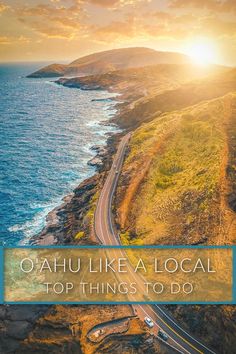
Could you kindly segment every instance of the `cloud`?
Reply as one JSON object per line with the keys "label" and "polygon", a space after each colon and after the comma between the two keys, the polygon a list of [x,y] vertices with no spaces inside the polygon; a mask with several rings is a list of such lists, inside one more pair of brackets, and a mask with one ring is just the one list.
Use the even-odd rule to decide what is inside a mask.
{"label": "cloud", "polygon": [[135,31],[134,20],[134,18],[130,18],[129,21],[114,21],[109,24],[106,26],[96,27],[92,34],[92,38],[104,42],[108,42],[111,40],[117,40],[134,37],[137,33],[137,27]]}
{"label": "cloud", "polygon": [[0,36],[0,45],[12,44],[11,43],[11,41],[9,37],[5,36]]}
{"label": "cloud", "polygon": [[0,13],[4,12],[5,10],[9,8],[10,7],[6,5],[2,2],[0,2]]}
{"label": "cloud", "polygon": [[219,12],[236,12],[236,4],[235,0],[227,0],[225,1],[220,3],[217,8],[215,8],[216,10],[219,9]]}
{"label": "cloud", "polygon": [[164,21],[168,20],[172,20],[173,19],[173,15],[167,12],[157,11],[155,11],[151,13],[147,13],[146,15],[151,18],[154,18],[158,20]]}
{"label": "cloud", "polygon": [[111,8],[120,4],[120,0],[89,0],[86,2],[103,7],[106,7]]}
{"label": "cloud", "polygon": [[[133,5],[137,5],[137,3],[146,2],[151,0],[72,0],[67,0],[63,1],[57,0],[50,0],[50,2],[33,6],[19,6],[15,8],[15,13],[19,21],[41,35],[50,38],[59,38],[71,40],[72,39],[88,36],[89,30],[93,32],[93,25],[86,24],[86,21],[90,15],[90,23],[92,23],[94,14],[89,14],[87,10],[84,6],[89,3],[93,5],[97,5],[109,9],[113,10],[120,6]],[[123,21],[116,23],[112,23],[105,28],[101,29],[97,28],[95,32],[98,37],[101,37],[103,32],[107,34],[110,30],[110,38],[116,34],[120,37],[119,32],[123,30],[123,35],[126,35],[123,29],[118,30],[119,25],[123,27]],[[129,31],[130,27],[127,23],[126,26],[126,31]]]}
{"label": "cloud", "polygon": [[[170,36],[174,37],[184,35],[185,28],[181,20],[170,14],[166,12],[157,12],[153,13],[149,13],[137,15],[131,14],[127,15],[123,21],[113,21],[109,24],[105,26],[96,27],[92,35],[96,39],[104,42],[108,42],[112,40],[122,40],[129,39],[137,37],[138,38],[148,38],[170,37]],[[192,18],[186,17],[186,20],[192,24]]]}
{"label": "cloud", "polygon": [[[203,36],[211,36],[217,38],[230,37],[236,37],[236,25],[233,20],[233,15],[221,14],[217,9],[227,6],[228,11],[232,11],[236,6],[236,1],[228,0],[223,2],[218,0],[169,0],[168,7],[163,11],[159,10],[158,1],[153,1],[150,7],[143,6],[141,11],[139,5],[147,4],[150,0],[49,0],[43,3],[22,2],[17,3],[11,10],[11,16],[14,15],[14,21],[18,27],[24,29],[21,33],[34,39],[35,41],[40,40],[57,38],[70,41],[75,40],[81,43],[84,38],[92,46],[96,42],[106,46],[131,43],[138,43],[143,44],[146,40],[155,43],[156,40],[167,38],[167,40],[184,40],[198,35]],[[193,11],[192,7],[204,8],[210,11]],[[100,18],[98,22],[96,16],[97,6],[100,6],[99,12]],[[6,6],[0,1],[0,12],[4,10]],[[8,37],[2,37],[2,43],[9,43]],[[122,7],[122,11],[107,12]],[[99,24],[104,20],[104,25]],[[178,7],[181,11],[173,8]],[[132,7],[137,6],[138,10]],[[27,34],[26,26],[29,29]],[[218,11],[213,11],[214,7]],[[16,31],[16,38],[18,34]]]}
{"label": "cloud", "polygon": [[57,38],[72,39],[81,32],[83,27],[81,23],[82,21],[82,16],[85,17],[86,16],[80,4],[80,1],[73,1],[73,3],[68,6],[62,5],[58,2],[54,2],[50,4],[39,4],[35,6],[31,7],[27,6],[22,6],[15,9],[15,12],[17,16],[19,21],[40,34],[49,38]]}
{"label": "cloud", "polygon": [[187,0],[189,1],[181,0],[173,0],[169,3],[171,7],[180,8],[192,7],[197,8],[207,8],[214,9],[221,5],[221,1],[213,0]]}
{"label": "cloud", "polygon": [[190,8],[207,9],[211,11],[218,12],[236,12],[236,1],[234,0],[227,0],[223,1],[217,0],[187,0],[189,1],[181,0],[173,0],[171,1],[170,2],[170,7],[177,8]]}
{"label": "cloud", "polygon": [[83,2],[88,3],[110,9],[116,9],[120,7],[124,7],[130,5],[135,6],[139,3],[147,3],[152,1],[150,0],[86,0]]}
{"label": "cloud", "polygon": [[235,37],[236,35],[236,22],[228,21],[226,21],[218,17],[214,16],[204,17],[200,22],[200,25],[203,30],[204,28],[205,33],[212,36],[220,38],[225,36],[230,37]]}
{"label": "cloud", "polygon": [[176,15],[172,13],[156,11],[148,13],[136,15],[131,14],[121,21],[113,21],[105,26],[93,26],[90,30],[90,36],[93,40],[108,44],[111,42],[130,42],[132,39],[137,40],[156,40],[165,38],[175,40],[184,40],[196,36],[206,36],[218,38],[229,37],[236,37],[236,23],[231,20],[224,19],[217,15],[199,16],[192,14],[186,14]]}
{"label": "cloud", "polygon": [[16,37],[12,36],[0,36],[0,45],[9,45],[13,44],[18,43],[20,42],[21,44],[24,43],[30,43],[30,39],[27,37],[21,35],[21,36]]}
{"label": "cloud", "polygon": [[[150,37],[151,39],[167,37],[173,39],[179,39],[200,33],[214,34],[218,36],[229,35],[234,35],[234,24],[227,17],[221,18],[219,12],[196,15],[188,6],[204,7],[208,9],[221,6],[227,6],[231,9],[234,3],[232,0],[228,0],[223,3],[221,1],[205,0],[173,0],[168,4],[174,7],[183,7],[188,11],[179,13],[168,8],[164,11],[157,10],[152,12],[134,11],[129,7],[117,17],[114,14],[111,21],[107,24],[107,14],[106,9],[113,10],[121,6],[142,4],[151,1],[149,0],[51,0],[47,3],[31,6],[19,6],[15,8],[15,13],[19,21],[42,36],[50,38],[58,38],[70,40],[75,39],[80,39],[85,37],[92,41],[97,41],[105,43],[112,41],[126,41],[132,38],[142,39]],[[104,12],[101,16],[106,17],[106,25],[97,25],[94,19],[95,13],[89,11],[85,4],[96,5],[104,8]]]}
{"label": "cloud", "polygon": [[[213,36],[217,38],[221,38],[226,36],[230,37],[230,36],[234,37],[236,34],[236,23],[232,16],[221,16],[221,14],[217,12],[210,12],[209,14],[203,13],[201,15],[197,14],[192,11],[186,12],[188,13],[178,14],[171,12],[162,12],[158,11],[151,13],[146,13],[145,17],[149,19],[148,23],[146,28],[150,35],[154,29],[156,23],[156,32],[160,35],[166,35],[170,36],[174,39],[179,39],[187,37],[193,35]],[[197,3],[201,2],[201,0],[197,0]],[[153,19],[155,20],[153,23]],[[195,0],[188,0],[193,1]]]}

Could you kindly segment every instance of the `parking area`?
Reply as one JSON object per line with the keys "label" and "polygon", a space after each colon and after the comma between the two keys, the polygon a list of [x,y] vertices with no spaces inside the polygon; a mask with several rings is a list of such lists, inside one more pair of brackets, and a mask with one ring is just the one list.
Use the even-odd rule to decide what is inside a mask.
{"label": "parking area", "polygon": [[95,326],[88,332],[87,337],[90,341],[94,343],[98,343],[104,339],[106,337],[113,334],[120,334],[125,332],[128,331],[130,323],[130,318],[125,318],[123,319],[115,320],[111,321]]}

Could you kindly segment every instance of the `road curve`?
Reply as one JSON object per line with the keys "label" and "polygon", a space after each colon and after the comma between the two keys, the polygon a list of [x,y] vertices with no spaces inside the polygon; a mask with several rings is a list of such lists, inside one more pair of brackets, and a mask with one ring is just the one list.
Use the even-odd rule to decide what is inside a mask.
{"label": "road curve", "polygon": [[[118,182],[119,176],[121,172],[127,146],[131,136],[130,132],[121,139],[109,173],[100,194],[97,204],[94,217],[94,232],[99,241],[103,244],[108,245],[119,245],[121,241],[113,223],[112,208],[112,199]],[[216,354],[215,352],[208,348],[202,343],[193,337],[186,331],[180,327],[166,310],[164,307],[156,305],[141,305],[133,304],[134,310],[142,321],[146,315],[154,321],[153,333],[157,335],[159,329],[165,330],[169,337],[167,344],[180,353],[197,354]]]}

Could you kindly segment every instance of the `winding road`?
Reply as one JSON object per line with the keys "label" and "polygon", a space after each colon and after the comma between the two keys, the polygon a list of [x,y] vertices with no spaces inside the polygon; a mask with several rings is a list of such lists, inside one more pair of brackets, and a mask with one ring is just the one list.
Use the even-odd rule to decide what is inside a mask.
{"label": "winding road", "polygon": [[[121,139],[110,171],[107,177],[104,185],[101,191],[97,204],[94,219],[94,231],[96,236],[100,242],[105,245],[119,245],[120,241],[118,233],[113,223],[112,206],[112,200],[118,181],[121,172],[127,146],[131,136],[130,132]],[[153,305],[143,305],[133,304],[133,309],[138,316],[142,321],[147,316],[152,319],[154,326],[151,331],[156,337],[160,328],[167,333],[169,337],[167,342],[164,343],[169,346],[177,352],[179,353],[198,354],[217,354],[188,333],[182,328],[175,321],[163,306]]]}

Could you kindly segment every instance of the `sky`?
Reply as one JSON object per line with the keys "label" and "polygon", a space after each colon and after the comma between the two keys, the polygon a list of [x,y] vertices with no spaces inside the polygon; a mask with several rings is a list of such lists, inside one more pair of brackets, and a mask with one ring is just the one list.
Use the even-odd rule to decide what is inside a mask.
{"label": "sky", "polygon": [[69,62],[80,57],[94,52],[123,47],[149,47],[157,50],[182,52],[200,60],[199,53],[211,62],[227,65],[236,66],[236,0],[100,0],[0,0],[0,61],[4,62],[21,61],[40,61]]}

